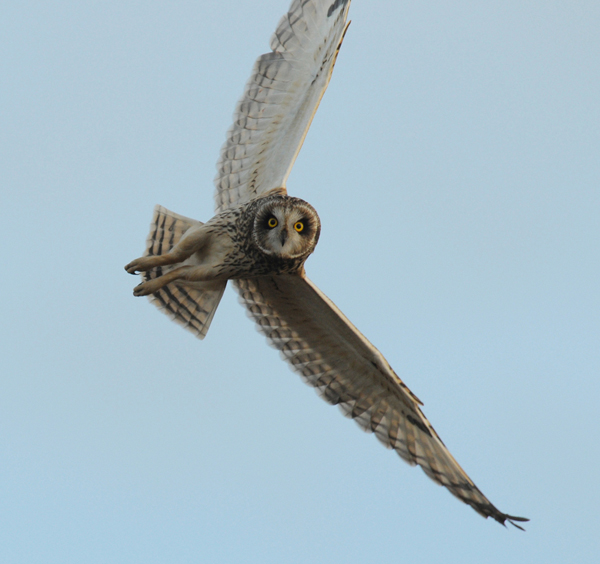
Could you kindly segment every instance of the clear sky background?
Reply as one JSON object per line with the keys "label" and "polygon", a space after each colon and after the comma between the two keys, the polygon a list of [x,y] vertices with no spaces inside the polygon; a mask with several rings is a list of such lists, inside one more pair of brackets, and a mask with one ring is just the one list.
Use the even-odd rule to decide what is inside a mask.
{"label": "clear sky background", "polygon": [[599,528],[600,404],[600,4],[596,1],[353,1],[350,27],[330,85],[288,183],[289,192],[313,203],[323,222],[321,241],[306,266],[309,275],[387,357],[394,369],[425,403],[424,411],[456,458],[486,495],[503,511],[532,518],[525,533],[483,519],[320,400],[267,346],[228,288],[206,339],[201,343],[131,291],[136,282],[122,267],[141,254],[155,203],[203,221],[212,216],[214,163],[254,60],[263,51],[289,0],[6,1],[0,5],[0,182],[2,211],[2,369],[0,379],[0,561],[4,563],[236,563],[495,562],[593,563],[600,553]]}

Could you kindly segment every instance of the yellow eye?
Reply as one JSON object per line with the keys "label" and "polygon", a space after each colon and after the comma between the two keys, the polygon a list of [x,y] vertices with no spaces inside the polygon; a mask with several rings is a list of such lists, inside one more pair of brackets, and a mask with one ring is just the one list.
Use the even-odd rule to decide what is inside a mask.
{"label": "yellow eye", "polygon": [[304,224],[301,222],[299,221],[294,224],[294,228],[298,233],[302,232],[304,228]]}
{"label": "yellow eye", "polygon": [[278,224],[278,222],[276,218],[275,217],[271,217],[268,221],[267,223],[268,227],[273,228],[275,228]]}

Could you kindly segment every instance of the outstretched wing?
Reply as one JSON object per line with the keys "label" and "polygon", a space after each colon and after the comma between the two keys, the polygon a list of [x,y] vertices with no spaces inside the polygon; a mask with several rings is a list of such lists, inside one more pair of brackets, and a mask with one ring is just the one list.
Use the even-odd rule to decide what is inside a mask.
{"label": "outstretched wing", "polygon": [[217,212],[277,188],[283,188],[330,78],[340,45],[347,26],[346,21],[350,0],[294,0],[287,14],[282,17],[270,43],[272,51],[259,57],[255,63],[252,73],[234,113],[234,122],[229,130],[217,164],[216,189],[215,199]]}
{"label": "outstretched wing", "polygon": [[392,448],[411,465],[418,464],[431,479],[447,488],[453,494],[485,517],[491,517],[503,524],[507,521],[520,528],[515,522],[528,520],[500,512],[481,492],[454,459],[420,409],[420,402],[395,373],[381,354],[350,322],[334,304],[306,277],[294,275],[275,275],[234,281],[243,303],[271,344],[278,349],[291,367],[329,403],[339,406],[345,415],[355,420],[366,431],[373,432],[387,448]]}

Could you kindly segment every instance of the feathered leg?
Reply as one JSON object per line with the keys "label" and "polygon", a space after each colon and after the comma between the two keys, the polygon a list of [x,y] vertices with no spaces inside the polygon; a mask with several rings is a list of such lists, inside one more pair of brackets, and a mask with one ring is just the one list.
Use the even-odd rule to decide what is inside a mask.
{"label": "feathered leg", "polygon": [[156,286],[146,286],[147,292],[139,292],[140,285],[134,291],[134,295],[147,295],[152,303],[175,321],[202,339],[206,334],[226,286],[226,281],[216,281],[194,282],[180,279],[187,271],[179,270],[188,266],[193,268],[198,265],[182,265],[176,267],[170,266],[187,259],[202,246],[200,236],[202,223],[174,213],[161,206],[156,206],[144,256],[129,263],[126,267],[128,272],[142,271],[143,284],[157,281]]}

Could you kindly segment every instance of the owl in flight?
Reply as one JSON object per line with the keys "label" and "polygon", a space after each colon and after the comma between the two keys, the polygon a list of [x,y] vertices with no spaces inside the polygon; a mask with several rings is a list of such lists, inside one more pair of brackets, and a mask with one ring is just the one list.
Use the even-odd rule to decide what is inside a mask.
{"label": "owl in flight", "polygon": [[457,463],[420,409],[421,402],[395,373],[383,356],[307,277],[303,265],[318,243],[321,222],[315,209],[305,201],[287,195],[286,181],[328,83],[345,33],[350,0],[293,0],[288,13],[282,17],[270,41],[271,52],[259,56],[234,114],[234,121],[220,155],[216,180],[216,215],[204,224],[156,206],[144,256],[132,261],[125,268],[130,274],[141,273],[144,281],[133,290],[135,296],[148,296],[155,305],[198,337],[204,338],[228,282],[231,278],[242,302],[260,329],[296,372],[327,401],[336,406],[411,465],[419,465],[428,476],[483,516],[514,524],[528,520],[501,512],[487,499]]}

